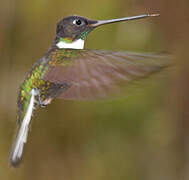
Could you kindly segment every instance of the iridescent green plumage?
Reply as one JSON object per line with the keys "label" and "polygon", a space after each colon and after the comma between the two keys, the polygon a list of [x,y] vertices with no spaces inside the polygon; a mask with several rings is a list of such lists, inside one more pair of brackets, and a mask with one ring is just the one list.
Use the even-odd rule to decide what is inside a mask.
{"label": "iridescent green plumage", "polygon": [[34,65],[32,69],[28,74],[26,77],[26,78],[20,88],[20,90],[18,98],[18,104],[19,110],[18,119],[19,123],[21,119],[23,119],[24,116],[29,104],[29,102],[31,95],[30,93],[33,88],[41,87],[45,82],[41,79],[48,68],[49,67],[41,62],[38,62],[38,63]]}
{"label": "iridescent green plumage", "polygon": [[[68,59],[75,56],[75,54],[72,54],[71,51],[61,50],[57,54],[57,49],[54,49],[48,52],[43,58],[38,60],[39,61],[35,63],[30,71],[27,75],[25,79],[20,88],[18,99],[18,103],[19,111],[18,121],[23,118],[24,115],[28,107],[31,95],[30,93],[32,89],[36,89],[40,91],[39,97],[42,102],[46,99],[50,97],[53,97],[56,93],[51,90],[58,90],[57,88],[63,89],[66,88],[66,84],[64,83],[58,85],[58,83],[54,83],[47,80],[44,80],[43,78],[49,67],[50,66],[55,66],[60,64],[63,66],[71,65],[73,63]],[[49,92],[50,89],[52,92]]]}

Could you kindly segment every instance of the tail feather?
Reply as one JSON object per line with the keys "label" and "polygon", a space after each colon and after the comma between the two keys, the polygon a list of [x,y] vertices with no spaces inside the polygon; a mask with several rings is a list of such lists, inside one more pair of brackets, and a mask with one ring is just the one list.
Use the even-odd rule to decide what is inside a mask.
{"label": "tail feather", "polygon": [[24,145],[27,141],[28,132],[29,128],[29,126],[31,119],[32,113],[34,109],[35,101],[35,97],[37,93],[35,89],[32,89],[30,93],[31,93],[31,95],[28,107],[21,125],[15,140],[10,154],[10,160],[9,158],[10,163],[13,167],[17,167],[19,164],[22,158],[23,151],[24,147]]}

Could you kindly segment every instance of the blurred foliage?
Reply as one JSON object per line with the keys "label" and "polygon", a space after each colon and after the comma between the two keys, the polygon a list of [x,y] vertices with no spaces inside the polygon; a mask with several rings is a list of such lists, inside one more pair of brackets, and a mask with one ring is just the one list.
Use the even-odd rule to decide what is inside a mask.
{"label": "blurred foliage", "polygon": [[[189,8],[188,0],[180,0],[178,5],[177,0],[101,0],[86,1],[82,0],[34,0],[30,1],[20,0],[0,0],[0,80],[1,84],[0,103],[0,179],[5,180],[29,179],[42,180],[54,179],[77,180],[111,180],[115,179],[144,180],[168,180],[189,179],[188,126],[189,88],[188,83],[189,75],[188,56]],[[106,19],[147,13],[145,12],[160,13],[161,17],[105,26],[96,30],[88,36],[86,48],[101,49],[118,49],[133,51],[152,52],[160,52],[165,51],[172,52],[178,58],[175,58],[176,66],[172,69],[150,78],[125,90],[125,96],[105,101],[91,102],[80,102],[56,100],[46,108],[42,109],[35,113],[30,134],[23,161],[19,169],[12,169],[8,163],[8,156],[13,138],[16,121],[16,101],[19,86],[23,80],[25,74],[34,62],[46,52],[54,38],[55,25],[58,20],[65,16],[76,14],[88,17],[92,19]]]}

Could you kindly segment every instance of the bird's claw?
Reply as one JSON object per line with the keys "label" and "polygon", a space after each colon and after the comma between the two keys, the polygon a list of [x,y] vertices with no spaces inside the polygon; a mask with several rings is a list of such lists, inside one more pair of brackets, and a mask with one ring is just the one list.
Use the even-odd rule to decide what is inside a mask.
{"label": "bird's claw", "polygon": [[45,103],[41,100],[40,93],[40,89],[36,88],[34,89],[32,89],[31,94],[34,93],[35,95],[36,97],[37,95],[37,101],[35,98],[35,103],[41,107],[46,107],[46,103]]}

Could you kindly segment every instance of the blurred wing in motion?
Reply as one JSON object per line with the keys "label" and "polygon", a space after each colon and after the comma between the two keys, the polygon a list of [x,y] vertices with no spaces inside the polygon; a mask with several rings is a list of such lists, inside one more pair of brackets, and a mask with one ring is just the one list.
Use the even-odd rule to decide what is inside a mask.
{"label": "blurred wing in motion", "polygon": [[[51,60],[50,66],[47,72],[44,77],[44,80],[47,80],[51,82],[62,83],[68,83],[72,86],[66,91],[62,93],[58,96],[59,98],[75,100],[87,100],[99,98],[105,98],[109,94],[119,89],[122,85],[127,86],[129,82],[145,77],[155,72],[159,71],[163,68],[169,66],[169,60],[167,56],[161,55],[145,54],[126,52],[109,51],[97,50],[71,50],[71,49],[66,52],[76,56],[67,57],[58,55],[60,59],[56,60]],[[55,52],[59,53],[60,49]],[[56,54],[53,55],[57,56]]]}

